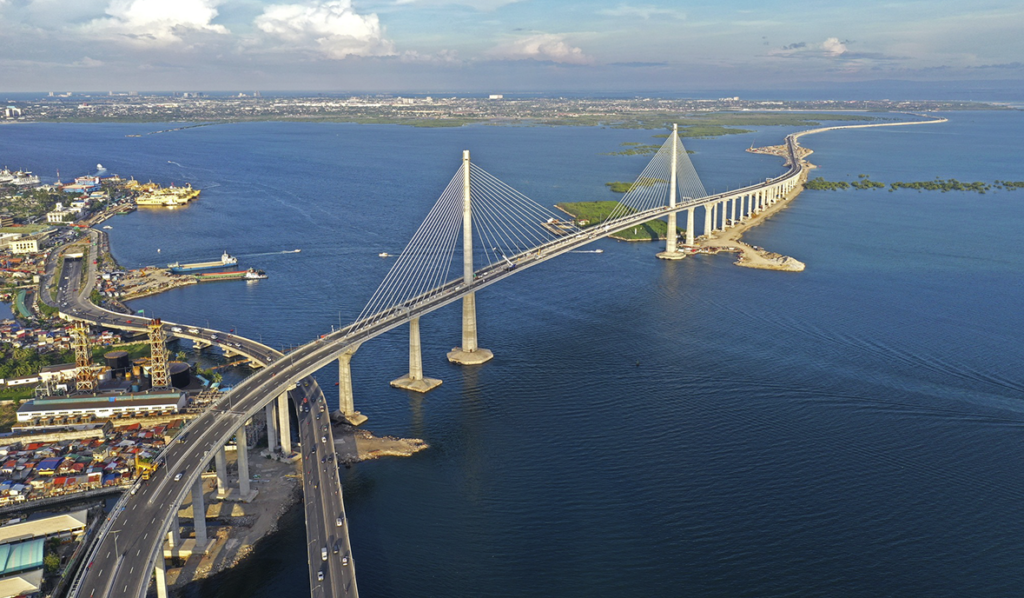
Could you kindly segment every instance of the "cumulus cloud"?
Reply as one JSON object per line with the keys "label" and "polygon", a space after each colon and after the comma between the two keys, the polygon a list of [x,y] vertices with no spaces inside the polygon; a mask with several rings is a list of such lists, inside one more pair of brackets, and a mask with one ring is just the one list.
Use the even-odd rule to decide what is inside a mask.
{"label": "cumulus cloud", "polygon": [[522,1],[523,0],[397,0],[396,5],[436,6],[455,5],[461,5],[481,11],[492,11],[506,5]]}
{"label": "cumulus cloud", "polygon": [[495,57],[504,59],[521,60],[528,59],[569,64],[587,64],[593,61],[579,47],[575,47],[566,42],[563,35],[553,34],[539,34],[512,41],[494,48],[489,54]]}
{"label": "cumulus cloud", "polygon": [[400,57],[402,62],[438,65],[461,65],[463,62],[457,52],[447,49],[443,49],[433,54],[425,53],[421,53],[415,50],[403,52]]}
{"label": "cumulus cloud", "polygon": [[330,0],[323,2],[313,2],[298,4],[278,4],[267,6],[254,22],[257,28],[266,34],[299,49],[313,50],[328,58],[343,59],[349,56],[394,55],[393,43],[385,39],[377,14],[360,15],[356,13],[350,0]]}
{"label": "cumulus cloud", "polygon": [[821,45],[821,49],[824,50],[827,55],[834,57],[841,56],[847,52],[847,48],[844,43],[840,42],[838,38],[833,37],[827,39]]}
{"label": "cumulus cloud", "polygon": [[105,11],[109,17],[92,20],[84,26],[89,31],[99,35],[125,38],[143,43],[163,45],[181,42],[183,35],[192,32],[203,32],[219,34],[230,33],[224,26],[211,23],[219,15],[216,7],[222,0],[112,0]]}
{"label": "cumulus cloud", "polygon": [[88,68],[96,68],[104,66],[105,62],[85,56],[83,58],[73,63],[72,66]]}
{"label": "cumulus cloud", "polygon": [[685,14],[674,10],[658,7],[646,5],[634,5],[621,4],[614,8],[604,9],[597,12],[602,15],[620,18],[637,17],[648,21],[652,17],[685,18]]}

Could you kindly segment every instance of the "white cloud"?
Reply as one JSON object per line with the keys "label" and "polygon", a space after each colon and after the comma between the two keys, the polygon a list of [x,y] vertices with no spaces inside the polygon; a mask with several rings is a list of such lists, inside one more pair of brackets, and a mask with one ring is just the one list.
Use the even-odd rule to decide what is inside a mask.
{"label": "white cloud", "polygon": [[78,67],[91,68],[95,68],[99,67],[104,66],[105,63],[103,61],[94,59],[87,56],[84,56],[83,58],[73,63],[72,66]]}
{"label": "white cloud", "polygon": [[516,3],[523,0],[396,0],[395,4],[402,6],[416,5],[421,7],[430,6],[460,5],[465,6],[481,11],[492,11],[503,6]]}
{"label": "white cloud", "polygon": [[415,50],[403,52],[400,57],[402,62],[441,65],[460,65],[464,63],[459,57],[457,52],[451,50],[444,49],[432,54],[421,53]]}
{"label": "white cloud", "polygon": [[834,57],[841,56],[847,52],[847,48],[844,43],[840,42],[838,38],[833,37],[828,39],[821,44],[821,49],[825,51],[827,55]]}
{"label": "white cloud", "polygon": [[652,17],[663,17],[681,19],[685,18],[685,14],[675,10],[646,5],[640,5],[634,6],[625,4],[621,4],[614,8],[598,10],[598,14],[619,18],[637,17],[648,21]]}
{"label": "white cloud", "polygon": [[329,58],[342,59],[348,56],[391,55],[395,54],[392,42],[383,38],[383,33],[377,14],[359,15],[353,10],[351,0],[330,0],[323,2],[314,2],[299,4],[278,4],[267,6],[262,14],[255,19],[254,23],[262,31],[299,49],[314,50]]}
{"label": "white cloud", "polygon": [[563,35],[553,34],[539,34],[512,41],[494,48],[490,53],[494,57],[517,60],[528,59],[547,61],[570,64],[586,64],[592,62],[591,58],[583,53],[579,47],[572,46],[566,42]]}
{"label": "white cloud", "polygon": [[191,32],[206,32],[220,34],[230,33],[224,26],[211,23],[218,15],[217,6],[222,0],[112,0],[104,12],[110,17],[92,20],[84,28],[92,33],[129,39],[143,43],[163,45],[181,42],[183,34]]}

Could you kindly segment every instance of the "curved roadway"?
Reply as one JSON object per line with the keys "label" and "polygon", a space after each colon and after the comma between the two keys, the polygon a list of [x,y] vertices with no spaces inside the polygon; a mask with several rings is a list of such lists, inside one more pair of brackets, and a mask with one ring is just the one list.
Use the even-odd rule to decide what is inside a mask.
{"label": "curved roadway", "polygon": [[[457,279],[401,305],[380,312],[293,350],[285,356],[260,344],[241,337],[201,328],[197,335],[174,333],[175,335],[228,346],[261,362],[266,366],[236,385],[214,409],[207,410],[189,425],[190,436],[188,444],[174,443],[166,450],[167,467],[134,495],[120,512],[113,513],[112,530],[101,538],[95,550],[97,555],[72,595],[96,598],[110,596],[143,597],[152,571],[163,545],[163,535],[177,509],[218,448],[224,445],[239,427],[276,397],[292,388],[304,391],[311,374],[336,360],[346,350],[519,272],[616,232],[671,213],[755,191],[800,175],[801,167],[793,134],[786,138],[791,169],[781,176],[755,185],[678,204],[673,210],[666,206],[632,214],[611,224],[584,230],[554,240],[514,257],[515,269],[499,263],[479,270],[471,285]],[[146,321],[99,309],[79,298],[88,295],[88,287],[76,293],[69,288],[60,298],[62,312],[74,318],[122,329],[144,330]],[[330,547],[327,562],[310,560],[312,585],[315,594],[318,586],[314,571],[324,567],[326,585],[355,590],[351,556],[343,566],[341,557],[348,556],[347,534],[342,534],[346,545],[336,555]],[[312,471],[305,465],[309,439],[303,436],[304,471],[330,476],[317,460]],[[171,476],[181,471],[182,480],[174,483]],[[328,488],[328,483],[318,483],[319,489]],[[85,284],[90,285],[94,277],[91,273]]]}

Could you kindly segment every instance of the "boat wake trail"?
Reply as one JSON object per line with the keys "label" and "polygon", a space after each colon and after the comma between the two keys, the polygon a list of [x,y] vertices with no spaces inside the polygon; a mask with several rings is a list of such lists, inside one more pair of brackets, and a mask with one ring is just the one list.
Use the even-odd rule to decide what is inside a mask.
{"label": "boat wake trail", "polygon": [[302,251],[299,249],[292,250],[288,250],[271,252],[267,252],[247,254],[241,254],[237,257],[247,257],[245,258],[273,255],[292,254],[299,253]]}
{"label": "boat wake trail", "polygon": [[168,163],[175,165],[181,168],[184,168],[181,164],[173,161],[168,160]]}

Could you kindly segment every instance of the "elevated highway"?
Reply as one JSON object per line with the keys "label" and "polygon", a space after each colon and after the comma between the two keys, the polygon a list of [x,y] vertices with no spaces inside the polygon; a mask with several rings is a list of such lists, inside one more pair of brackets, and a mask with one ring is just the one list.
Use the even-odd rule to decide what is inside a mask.
{"label": "elevated highway", "polygon": [[[787,138],[790,169],[780,177],[734,191],[633,213],[608,224],[572,233],[511,257],[508,262],[477,269],[470,283],[458,278],[395,307],[390,307],[304,345],[284,355],[248,338],[180,324],[182,332],[170,332],[171,323],[165,324],[168,334],[226,347],[266,366],[242,381],[213,406],[190,423],[188,442],[174,442],[164,451],[165,466],[149,483],[140,485],[117,512],[112,513],[109,528],[97,541],[89,565],[72,587],[72,595],[94,597],[143,597],[155,567],[161,577],[164,537],[177,517],[177,510],[218,451],[253,416],[286,392],[299,406],[305,490],[319,499],[306,504],[311,585],[314,596],[356,596],[357,592],[336,467],[327,467],[309,452],[316,445],[319,457],[333,455],[333,441],[329,430],[316,429],[315,411],[304,412],[302,405],[323,405],[323,396],[311,375],[369,340],[529,268],[617,232],[672,213],[792,184],[802,171],[793,136]],[[145,331],[147,320],[103,310],[85,301],[95,277],[91,260],[83,288],[76,288],[82,264],[70,260],[57,302],[62,315],[114,328]],[[321,556],[321,549],[327,548],[326,561]],[[317,578],[320,571],[325,574],[322,582]],[[327,439],[318,443],[317,434]],[[337,553],[333,544],[340,541]]]}
{"label": "elevated highway", "polygon": [[[797,134],[786,137],[789,169],[779,177],[732,191],[635,212],[599,226],[561,236],[489,266],[473,271],[473,275],[450,281],[397,305],[390,306],[282,355],[248,339],[201,328],[198,334],[174,334],[231,348],[266,365],[240,383],[216,405],[193,421],[188,444],[174,443],[166,451],[166,472],[138,490],[112,518],[111,529],[98,540],[93,561],[74,588],[73,596],[143,596],[151,572],[162,560],[162,538],[179,506],[216,451],[252,416],[286,392],[299,404],[306,492],[320,493],[318,508],[307,502],[307,526],[321,529],[319,538],[309,544],[311,586],[315,595],[356,595],[354,571],[347,535],[347,520],[331,519],[330,502],[342,502],[336,469],[313,457],[310,448],[318,446],[317,456],[334,447],[329,430],[316,429],[316,412],[324,398],[310,375],[345,355],[351,355],[361,344],[525,270],[614,233],[677,212],[701,206],[707,210],[705,232],[711,231],[711,207],[721,206],[722,227],[726,226],[725,202],[732,201],[733,219],[755,215],[762,206],[785,197],[798,183],[805,170],[797,152]],[[89,292],[86,288],[60,296],[61,312],[69,317],[131,330],[144,330],[146,322],[85,305],[80,296]],[[325,561],[318,549],[328,548]],[[342,543],[335,553],[333,544],[340,539]],[[688,226],[688,236],[693,234],[693,226]],[[300,408],[310,404],[310,413]],[[316,573],[325,573],[321,583]],[[172,479],[180,472],[180,482]]]}
{"label": "elevated highway", "polygon": [[[161,454],[165,464],[148,483],[139,483],[133,493],[125,497],[122,508],[111,514],[110,523],[91,552],[85,569],[70,591],[76,596],[144,596],[152,570],[162,564],[164,539],[169,529],[176,527],[177,510],[221,448],[252,416],[235,405],[235,395],[229,392],[223,400],[189,423],[186,442],[174,442]],[[311,581],[311,595],[315,597],[358,597],[332,432],[328,417],[303,410],[304,405],[326,406],[326,399],[312,376],[294,383],[286,394],[296,406],[304,472],[303,483]],[[112,328],[133,331],[146,331],[149,319],[103,310],[85,299],[91,291],[89,283],[79,287],[82,271],[92,261],[66,260],[55,303],[64,316]],[[216,330],[164,322],[165,334],[223,347],[262,364],[270,364],[283,358],[283,354],[250,339]],[[319,444],[316,455],[325,460],[334,470],[317,460],[315,468],[306,467],[309,448]],[[316,578],[320,568],[331,571],[322,582]],[[322,547],[328,547],[328,560],[321,558]],[[177,482],[173,479],[178,473],[184,474]],[[95,276],[91,274],[85,280],[92,282]],[[211,437],[224,440],[208,442]]]}

